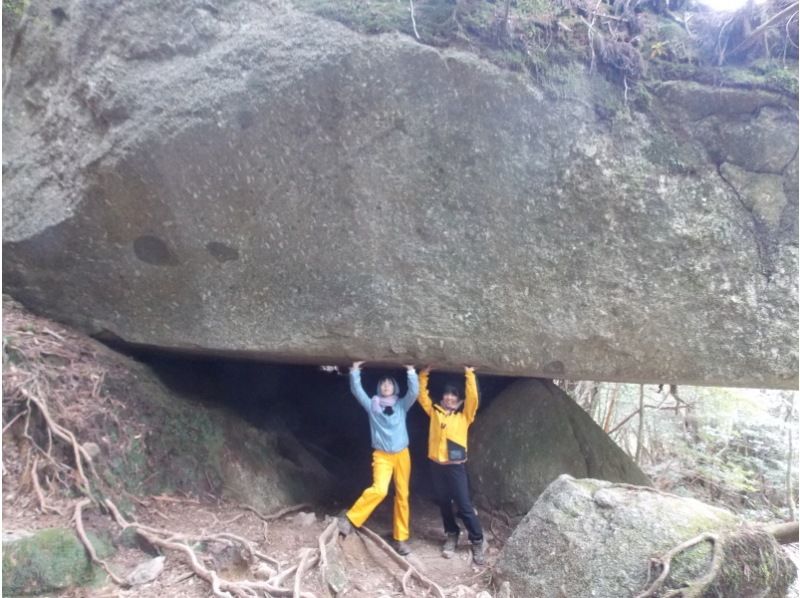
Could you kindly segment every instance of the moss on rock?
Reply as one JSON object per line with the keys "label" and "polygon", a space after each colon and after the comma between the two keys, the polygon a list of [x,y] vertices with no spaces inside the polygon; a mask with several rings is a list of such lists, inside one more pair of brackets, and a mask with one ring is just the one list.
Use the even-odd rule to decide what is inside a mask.
{"label": "moss on rock", "polygon": [[[35,594],[60,590],[79,585],[89,585],[101,580],[103,575],[102,570],[92,564],[83,545],[72,530],[61,528],[53,528],[40,531],[31,536],[8,542],[3,542],[2,572],[3,576],[2,588],[5,595],[16,595]],[[113,550],[108,542],[89,532],[88,536],[100,558],[106,558],[112,554]]]}

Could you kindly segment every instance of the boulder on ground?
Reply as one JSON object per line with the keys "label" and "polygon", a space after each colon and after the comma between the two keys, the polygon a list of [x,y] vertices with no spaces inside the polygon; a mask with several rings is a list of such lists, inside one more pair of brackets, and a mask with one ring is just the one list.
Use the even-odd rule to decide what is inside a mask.
{"label": "boulder on ground", "polygon": [[[661,557],[671,549],[704,533],[714,533],[716,542],[702,541],[673,556],[669,574],[661,587],[661,595],[680,587],[692,587],[700,592],[693,596],[744,596],[783,597],[797,570],[771,535],[762,530],[743,527],[733,513],[692,499],[666,494],[647,488],[590,479],[576,479],[564,474],[549,486],[510,537],[499,558],[496,573],[498,582],[509,581],[516,596],[555,596],[615,598],[639,595],[646,589],[659,573],[651,570],[651,559]],[[711,571],[715,571],[703,589],[700,580]],[[713,567],[716,550],[718,554],[718,567]]]}
{"label": "boulder on ground", "polygon": [[[7,595],[38,594],[57,591],[77,586],[91,584],[103,579],[104,574],[101,569],[93,565],[83,545],[72,530],[61,528],[52,528],[39,531],[33,534],[6,541],[5,534],[2,546],[2,594]],[[100,559],[108,557],[113,551],[110,545],[90,532],[88,535]]]}
{"label": "boulder on ground", "polygon": [[470,441],[470,470],[475,479],[478,498],[493,507],[503,509],[515,515],[525,515],[548,485],[560,475],[566,473],[579,478],[587,477],[649,486],[649,479],[638,467],[569,396],[548,380],[522,380],[513,384],[500,394],[477,419]]}
{"label": "boulder on ground", "polygon": [[499,68],[473,53],[426,46],[405,35],[368,36],[293,8],[292,3],[237,0],[228,2],[28,1],[3,63],[3,289],[35,310],[90,332],[150,347],[293,362],[340,363],[365,358],[393,363],[471,364],[496,373],[570,378],[796,388],[798,383],[797,284],[797,98],[785,94],[669,80],[650,91],[637,86],[641,109],[633,109],[624,90],[580,62],[552,65],[563,76],[536,78]]}

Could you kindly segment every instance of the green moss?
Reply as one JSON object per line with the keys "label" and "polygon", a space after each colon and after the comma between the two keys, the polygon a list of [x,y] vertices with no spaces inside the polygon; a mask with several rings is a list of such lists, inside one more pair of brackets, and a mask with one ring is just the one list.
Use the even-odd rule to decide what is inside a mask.
{"label": "green moss", "polygon": [[28,2],[27,0],[3,0],[2,9],[4,13],[7,12],[17,17],[21,16]]}
{"label": "green moss", "polygon": [[[30,537],[3,543],[2,582],[3,593],[7,595],[42,593],[74,586],[91,584],[103,578],[103,571],[92,565],[83,546],[72,530],[56,528],[41,531]],[[113,550],[108,542],[91,533],[87,533],[100,558],[106,558],[112,554]]]}
{"label": "green moss", "polygon": [[674,588],[681,587],[702,576],[710,569],[712,561],[712,546],[710,542],[702,542],[689,549],[682,552],[673,559],[669,586]]}
{"label": "green moss", "polygon": [[739,67],[726,67],[721,69],[722,74],[731,82],[781,91],[794,95],[798,94],[798,73],[796,64],[785,65],[775,60],[761,60],[750,64],[747,68]]}

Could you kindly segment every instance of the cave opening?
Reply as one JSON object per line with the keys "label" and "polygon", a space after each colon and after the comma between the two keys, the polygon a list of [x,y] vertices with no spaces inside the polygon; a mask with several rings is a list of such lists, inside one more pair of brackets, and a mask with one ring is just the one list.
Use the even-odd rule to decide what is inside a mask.
{"label": "cave opening", "polygon": [[[352,503],[371,482],[371,448],[368,416],[350,391],[349,366],[336,366],[280,363],[156,352],[137,351],[134,356],[151,368],[164,384],[174,392],[189,399],[230,409],[248,423],[262,430],[274,430],[291,434],[336,480],[330,504],[340,506]],[[413,496],[419,499],[433,498],[427,454],[429,418],[416,404],[409,412],[407,419],[412,465],[411,487]],[[402,395],[407,389],[406,371],[401,367],[373,367],[366,363],[362,370],[362,384],[369,397],[375,394],[378,381],[384,376],[392,376],[398,381]],[[516,378],[478,374],[480,412]],[[438,372],[434,369],[430,378],[429,391],[434,400],[440,399],[445,384],[454,384],[463,389],[463,372]],[[279,448],[282,457],[294,461],[290,447]]]}

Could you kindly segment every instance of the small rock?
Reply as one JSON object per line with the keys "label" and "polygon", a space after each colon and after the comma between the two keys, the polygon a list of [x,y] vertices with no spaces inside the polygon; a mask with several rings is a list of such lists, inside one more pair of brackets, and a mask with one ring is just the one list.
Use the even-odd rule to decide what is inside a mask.
{"label": "small rock", "polygon": [[293,519],[294,524],[301,527],[308,527],[316,523],[316,515],[312,512],[300,512],[295,515]]}
{"label": "small rock", "polygon": [[139,585],[148,583],[154,580],[160,575],[164,568],[165,556],[159,556],[140,564],[127,576],[126,581],[132,585]]}
{"label": "small rock", "polygon": [[266,563],[261,562],[257,565],[254,571],[254,575],[256,579],[264,580],[268,580],[278,572],[275,569]]}
{"label": "small rock", "polygon": [[602,508],[613,508],[618,505],[619,501],[612,492],[607,491],[602,488],[594,493],[593,498],[595,504]]}
{"label": "small rock", "polygon": [[493,598],[491,594],[487,591],[482,591],[477,594],[476,598]]}
{"label": "small rock", "polygon": [[92,442],[86,442],[81,445],[83,449],[89,456],[93,460],[101,454],[101,449],[96,443]]}
{"label": "small rock", "polygon": [[510,583],[509,581],[504,581],[501,585],[500,589],[497,595],[497,598],[512,598]]}
{"label": "small rock", "polygon": [[31,532],[23,530],[13,531],[5,531],[5,529],[2,533],[2,543],[12,542],[35,535]]}

